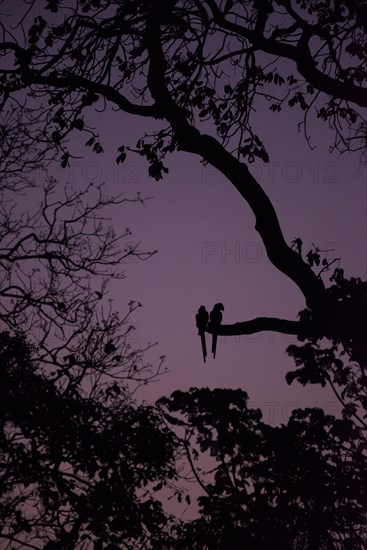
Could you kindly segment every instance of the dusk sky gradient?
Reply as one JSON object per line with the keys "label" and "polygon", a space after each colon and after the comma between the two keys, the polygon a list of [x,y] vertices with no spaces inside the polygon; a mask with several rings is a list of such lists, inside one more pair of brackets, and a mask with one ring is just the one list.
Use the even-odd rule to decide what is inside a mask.
{"label": "dusk sky gradient", "polygon": [[[149,177],[146,159],[126,149],[127,159],[120,165],[116,161],[121,146],[136,148],[137,140],[169,125],[165,120],[130,115],[101,100],[83,111],[85,126],[94,127],[104,151],[97,155],[85,143],[92,135],[74,130],[67,145],[73,157],[65,169],[55,162],[46,168],[35,171],[33,176],[40,189],[28,191],[17,199],[20,210],[36,211],[40,204],[42,186],[48,177],[54,177],[61,186],[70,184],[77,189],[85,189],[88,184],[105,184],[105,194],[135,197],[138,191],[143,201],[110,206],[106,213],[117,234],[124,234],[126,228],[131,229],[131,238],[121,241],[121,247],[139,244],[139,251],[158,251],[150,258],[142,262],[132,255],[120,266],[127,278],[111,281],[103,306],[107,311],[109,305],[124,318],[131,299],[142,304],[128,320],[136,327],[129,340],[134,350],[158,342],[144,354],[144,361],[152,363],[152,373],[163,355],[167,371],[134,394],[136,400],[150,403],[177,390],[185,391],[193,387],[240,388],[248,393],[250,406],[262,409],[264,422],[273,425],[286,424],[294,408],[319,406],[327,413],[341,415],[342,408],[330,386],[287,384],[285,374],[296,368],[293,360],[285,353],[288,345],[299,342],[295,336],[266,332],[244,336],[218,337],[216,359],[211,356],[211,335],[206,334],[208,356],[205,364],[194,316],[203,304],[209,313],[217,302],[224,304],[223,324],[232,324],[264,316],[297,321],[297,314],[307,306],[300,288],[270,262],[260,236],[255,229],[255,217],[249,206],[230,181],[210,165],[205,165],[198,156],[177,150],[163,160],[169,171],[159,182]],[[311,114],[307,123],[308,144],[303,128],[298,129],[304,114],[297,104],[293,109],[286,104],[280,113],[272,113],[265,98],[257,98],[251,123],[255,134],[262,139],[270,158],[268,164],[259,159],[248,167],[273,203],[286,241],[290,245],[297,237],[303,240],[303,258],[315,244],[329,263],[340,257],[322,277],[328,287],[335,267],[343,268],[345,276],[367,278],[367,165],[359,153],[329,152],[335,136],[325,123]],[[25,8],[24,0],[0,0],[0,16],[6,26],[20,17]],[[197,517],[197,506],[186,501],[180,504],[173,499],[166,508],[180,515]],[[272,67],[284,76],[297,73],[294,63],[279,59]],[[219,78],[219,87],[237,82],[240,77],[228,61],[228,71]],[[42,9],[40,0],[35,9],[50,22],[62,16]],[[197,124],[199,130],[215,136],[215,128],[205,121]],[[26,97],[44,112],[49,98],[45,95],[42,100]],[[269,84],[262,91],[271,95],[282,94],[275,84]],[[193,482],[190,495],[201,494],[201,487]],[[275,58],[260,53],[264,66]],[[130,90],[123,93],[132,102],[139,103]],[[13,33],[23,46],[23,38],[18,27]],[[238,144],[233,140],[226,148],[232,153]],[[14,62],[11,51],[6,61]],[[212,49],[220,49],[219,39]],[[169,492],[160,493],[164,501]]]}
{"label": "dusk sky gradient", "polygon": [[[114,300],[114,308],[124,313],[130,299],[140,301],[144,307],[134,314],[135,332],[131,342],[138,347],[150,342],[160,342],[146,356],[155,363],[164,354],[169,372],[137,395],[141,399],[152,400],[175,390],[201,386],[239,388],[247,390],[251,401],[262,409],[265,420],[271,423],[286,421],[293,407],[319,404],[328,412],[339,412],[339,405],[330,390],[312,386],[302,387],[297,383],[287,386],[284,375],[295,366],[285,352],[287,345],[296,341],[295,337],[266,333],[250,336],[219,338],[216,360],[209,356],[204,366],[195,321],[196,310],[203,304],[209,312],[217,301],[224,303],[223,323],[232,323],[262,316],[271,316],[295,320],[299,311],[305,307],[304,299],[299,289],[267,259],[262,241],[254,228],[254,217],[249,207],[231,184],[211,166],[204,166],[197,157],[179,151],[166,160],[170,172],[159,183],[148,177],[147,164],[137,155],[130,152],[123,166],[115,164],[119,145],[133,146],[146,131],[159,127],[159,123],[117,112],[109,106],[99,115],[90,108],[86,120],[97,128],[105,153],[93,156],[85,146],[86,136],[75,133],[71,150],[84,158],[71,161],[71,168],[50,167],[50,174],[74,185],[105,182],[107,191],[133,196],[138,190],[143,196],[154,196],[143,205],[125,204],[110,211],[117,233],[129,227],[133,233],[130,243],[141,242],[141,250],[159,250],[155,256],[144,262],[126,262],[126,279],[112,283],[109,297]],[[257,132],[263,138],[270,155],[270,163],[256,162],[251,168],[273,203],[287,242],[300,237],[307,253],[314,243],[329,251],[329,257],[341,257],[340,265],[348,276],[366,278],[366,166],[361,166],[359,154],[339,156],[328,152],[332,137],[325,123],[313,120],[310,125],[312,151],[296,126],[303,116],[301,110],[288,108],[283,113],[271,113],[266,102],[258,102],[255,117]],[[43,175],[39,171],[35,176],[41,182]]]}
{"label": "dusk sky gradient", "polygon": [[[143,196],[154,196],[143,205],[133,204],[114,208],[111,215],[117,231],[123,231],[127,225],[132,230],[131,243],[141,242],[140,250],[158,250],[157,254],[145,262],[126,262],[126,280],[113,283],[110,294],[116,308],[123,313],[130,298],[140,301],[144,307],[134,314],[135,331],[131,342],[142,347],[147,341],[160,343],[148,355],[154,361],[164,354],[169,372],[139,395],[150,400],[178,389],[184,390],[196,386],[244,388],[249,394],[250,401],[261,407],[265,419],[273,423],[285,421],[294,407],[320,405],[329,413],[339,411],[339,405],[330,390],[314,386],[287,385],[284,376],[294,363],[285,353],[286,346],[296,341],[296,337],[273,333],[234,337],[219,337],[217,357],[214,361],[210,355],[205,366],[202,360],[200,342],[195,325],[195,314],[202,303],[210,311],[219,300],[224,304],[223,323],[232,323],[262,316],[296,319],[299,311],[305,307],[304,299],[298,288],[268,261],[261,239],[254,228],[254,217],[249,207],[229,182],[211,166],[204,166],[196,156],[177,152],[168,159],[169,173],[159,183],[148,177],[146,163],[131,152],[123,165],[116,166],[117,148],[122,144],[134,146],[138,138],[154,126],[151,122],[109,110],[93,117],[106,153],[97,156],[80,149],[85,158],[72,162],[71,168],[60,172],[64,180],[82,184],[105,181],[107,190],[133,195],[137,190]],[[300,236],[306,253],[314,243],[327,250],[329,259],[341,257],[340,265],[348,276],[366,277],[366,171],[360,166],[358,155],[329,155],[328,148],[331,136],[321,122],[315,127],[313,141],[318,146],[312,152],[296,127],[301,116],[300,112],[289,109],[286,114],[272,114],[266,109],[257,113],[262,135],[267,135],[266,143],[270,153],[270,164],[257,162],[252,168],[275,206],[287,243]],[[206,335],[209,350],[211,336]],[[324,277],[332,275],[333,268]]]}

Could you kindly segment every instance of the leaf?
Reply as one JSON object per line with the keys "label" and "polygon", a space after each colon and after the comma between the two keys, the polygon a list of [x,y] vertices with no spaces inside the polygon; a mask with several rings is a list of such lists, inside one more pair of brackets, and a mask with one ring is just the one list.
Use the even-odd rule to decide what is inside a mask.
{"label": "leaf", "polygon": [[81,101],[84,107],[85,106],[91,106],[94,102],[98,101],[99,97],[97,94],[90,92],[88,92],[82,96]]}
{"label": "leaf", "polygon": [[281,106],[278,104],[272,104],[269,108],[271,111],[276,112],[280,112],[281,110]]}
{"label": "leaf", "polygon": [[52,134],[52,138],[55,143],[59,143],[61,139],[61,135],[58,131],[54,131]]}
{"label": "leaf", "polygon": [[314,260],[314,254],[312,250],[311,250],[307,253],[306,257],[308,262],[311,267],[313,266]]}
{"label": "leaf", "polygon": [[86,146],[92,146],[95,140],[96,139],[92,136],[86,143]]}
{"label": "leaf", "polygon": [[296,95],[291,98],[290,98],[288,102],[289,106],[293,107],[297,102],[298,104],[298,96],[296,93]]}
{"label": "leaf", "polygon": [[83,119],[77,119],[73,121],[72,126],[80,131],[83,130],[84,126],[84,122]]}
{"label": "leaf", "polygon": [[288,84],[293,85],[291,84],[296,84],[297,82],[297,81],[292,74],[287,77]]}
{"label": "leaf", "polygon": [[259,146],[263,145],[262,144],[262,143],[258,136],[256,135],[255,134],[254,139],[255,143]]}
{"label": "leaf", "polygon": [[49,10],[54,13],[57,13],[59,8],[60,0],[45,0],[47,1],[47,5],[45,7],[46,10]]}
{"label": "leaf", "polygon": [[301,239],[299,238],[295,238],[292,242],[292,248],[296,248],[297,252],[301,255],[302,255],[302,245],[303,243]]}
{"label": "leaf", "polygon": [[284,84],[285,80],[277,73],[275,73],[274,76],[274,82],[276,85],[280,85]]}
{"label": "leaf", "polygon": [[52,33],[49,33],[45,38],[45,45],[48,47],[52,47],[53,43],[53,37]]}
{"label": "leaf", "polygon": [[68,164],[69,155],[68,153],[64,153],[61,158],[61,166],[62,168],[66,168],[67,167],[69,163]]}
{"label": "leaf", "polygon": [[99,142],[95,143],[95,144],[93,148],[93,151],[98,154],[102,153],[104,151],[103,148]]}
{"label": "leaf", "polygon": [[124,153],[122,153],[116,158],[116,162],[119,164],[121,164],[125,161],[126,157],[126,153],[122,152]]}

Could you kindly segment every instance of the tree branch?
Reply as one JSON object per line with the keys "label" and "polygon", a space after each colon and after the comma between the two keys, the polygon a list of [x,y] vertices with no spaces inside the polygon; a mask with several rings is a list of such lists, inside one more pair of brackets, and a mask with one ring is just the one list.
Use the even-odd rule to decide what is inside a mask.
{"label": "tree branch", "polygon": [[49,85],[58,88],[67,88],[71,90],[84,89],[93,93],[102,95],[108,100],[114,103],[124,111],[130,114],[148,117],[153,117],[158,118],[158,111],[156,105],[137,105],[131,102],[122,95],[119,91],[108,85],[92,81],[82,76],[70,73],[68,76],[50,76],[37,74],[33,71],[29,71],[23,78],[26,85],[35,84]]}
{"label": "tree branch", "polygon": [[222,336],[231,336],[252,334],[264,331],[272,331],[287,334],[302,335],[307,334],[307,336],[316,335],[317,327],[311,323],[268,317],[259,317],[251,320],[228,325],[221,324],[221,325],[213,327],[209,325],[205,330],[208,334],[214,334]]}
{"label": "tree branch", "polygon": [[21,68],[18,70],[25,86],[18,86],[19,89],[34,84],[48,85],[57,88],[65,88],[72,90],[84,89],[103,96],[110,101],[114,103],[124,111],[133,115],[158,117],[157,107],[154,105],[137,105],[131,102],[127,99],[117,90],[111,86],[90,80],[82,76],[72,73],[66,75],[58,75],[55,70],[54,73],[49,75],[45,75],[30,68],[26,63],[28,56],[27,50],[14,43],[6,42],[0,45],[0,51],[13,50],[21,63]]}
{"label": "tree branch", "polygon": [[276,41],[272,38],[265,38],[263,34],[256,31],[248,29],[236,23],[226,20],[219,8],[214,0],[205,0],[212,13],[215,21],[222,28],[235,33],[250,41],[255,47],[262,51],[275,56],[280,56],[294,61],[300,74],[313,86],[331,96],[337,98],[352,102],[362,107],[367,107],[367,89],[353,84],[349,82],[343,82],[326,74],[318,69],[315,64],[308,46],[309,39],[313,36],[319,36],[318,31],[312,32],[313,27],[305,23],[304,30],[297,44],[293,45]]}
{"label": "tree branch", "polygon": [[147,33],[146,39],[150,62],[148,76],[148,87],[161,115],[165,117],[172,127],[181,149],[199,155],[225,175],[232,183],[249,205],[255,215],[256,221],[255,227],[264,242],[268,257],[273,264],[296,284],[305,296],[308,307],[313,308],[319,308],[323,300],[324,290],[323,283],[303,260],[301,256],[287,245],[283,236],[277,216],[271,201],[246,166],[229,153],[215,138],[201,133],[188,122],[185,111],[176,104],[169,93],[165,80],[165,61],[160,36],[159,14],[152,13],[147,23]]}

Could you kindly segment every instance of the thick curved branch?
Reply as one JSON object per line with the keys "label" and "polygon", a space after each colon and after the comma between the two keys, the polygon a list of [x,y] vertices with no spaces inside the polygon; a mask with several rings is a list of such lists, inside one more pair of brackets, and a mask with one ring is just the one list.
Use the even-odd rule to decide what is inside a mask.
{"label": "thick curved branch", "polygon": [[[312,309],[321,309],[325,298],[325,291],[323,283],[303,260],[301,256],[286,244],[275,210],[269,198],[245,165],[228,152],[214,137],[201,133],[188,123],[188,113],[172,99],[165,80],[165,61],[161,42],[159,13],[153,10],[147,21],[146,42],[149,58],[148,86],[155,104],[148,106],[136,105],[127,100],[120,92],[109,85],[92,81],[80,75],[60,73],[45,75],[30,69],[25,61],[21,66],[20,72],[23,78],[24,86],[36,84],[72,90],[84,89],[103,96],[117,105],[125,112],[142,116],[163,117],[170,123],[178,143],[180,149],[199,155],[215,167],[228,178],[247,202],[255,215],[256,227],[264,243],[268,257],[274,266],[290,278],[300,289],[305,296],[308,307]],[[6,47],[15,51],[19,59],[27,57],[27,50],[19,50],[18,46],[7,43]],[[252,40],[256,39],[254,31],[247,30]],[[293,51],[294,46],[283,44],[283,46]],[[240,33],[241,27],[235,29]]]}
{"label": "thick curved branch", "polygon": [[[302,290],[309,308],[319,308],[324,294],[324,285],[300,256],[287,245],[281,230],[278,219],[272,204],[268,197],[246,166],[229,153],[214,137],[202,134],[187,121],[187,113],[176,104],[169,93],[165,80],[165,62],[160,37],[159,13],[152,13],[148,19],[146,41],[150,60],[148,76],[148,86],[155,104],[148,106],[136,105],[127,100],[120,92],[109,85],[93,82],[85,77],[73,74],[57,74],[45,75],[30,69],[23,63],[21,69],[24,86],[36,84],[72,90],[84,89],[103,96],[118,106],[125,112],[142,116],[163,117],[170,123],[181,149],[198,155],[215,167],[229,179],[249,205],[256,218],[256,228],[262,238],[270,261]],[[19,59],[26,57],[27,53],[14,44],[7,43],[7,49],[14,49]]]}
{"label": "thick curved branch", "polygon": [[188,122],[185,111],[176,105],[169,92],[165,80],[165,61],[160,38],[160,29],[158,15],[152,13],[147,24],[147,35],[146,39],[150,62],[148,76],[148,86],[161,115],[166,118],[171,125],[181,149],[199,155],[225,175],[232,183],[249,205],[255,215],[256,221],[255,227],[264,242],[268,257],[273,265],[289,277],[301,290],[305,297],[309,308],[319,308],[324,298],[324,287],[323,283],[303,260],[301,256],[290,248],[285,241],[276,213],[269,198],[245,165],[228,152],[216,139],[206,134],[202,134]]}
{"label": "thick curved branch", "polygon": [[250,320],[229,325],[221,325],[213,327],[209,325],[205,330],[205,332],[222,336],[232,336],[252,334],[264,331],[271,331],[285,334],[302,335],[308,334],[306,336],[316,335],[316,326],[310,323],[269,317],[261,317]]}

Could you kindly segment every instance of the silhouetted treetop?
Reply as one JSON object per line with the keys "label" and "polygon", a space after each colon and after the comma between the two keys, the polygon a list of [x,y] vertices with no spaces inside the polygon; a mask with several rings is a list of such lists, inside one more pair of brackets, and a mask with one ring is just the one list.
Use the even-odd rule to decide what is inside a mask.
{"label": "silhouetted treetop", "polygon": [[280,426],[270,426],[263,421],[261,411],[248,407],[246,393],[240,390],[222,389],[192,388],[187,392],[176,391],[168,398],[162,398],[158,402],[169,423],[176,428],[181,446],[190,466],[192,477],[200,483],[202,494],[198,499],[201,517],[178,525],[179,543],[175,548],[202,550],[258,549],[271,550],[278,547],[287,550],[362,549],[366,540],[366,512],[364,504],[366,485],[363,479],[366,472],[363,441],[360,430],[350,419],[337,419],[318,408],[294,410],[288,421]]}
{"label": "silhouetted treetop", "polygon": [[[147,71],[153,60],[152,40],[157,27],[164,54],[164,74],[168,96],[192,125],[210,119],[220,139],[235,145],[239,155],[251,162],[256,157],[268,161],[267,146],[252,127],[253,104],[277,113],[285,107],[299,107],[303,113],[305,134],[308,140],[307,118],[313,111],[336,131],[334,146],[343,149],[355,149],[365,145],[365,124],[360,107],[367,107],[366,68],[366,2],[362,1],[307,2],[282,0],[267,1],[165,1],[158,4],[146,0],[134,1],[96,0],[77,2],[49,1],[41,11],[35,1],[23,6],[27,12],[14,33],[3,25],[3,42],[0,47],[4,60],[1,83],[3,105],[7,104],[16,90],[31,87],[33,99],[43,98],[42,90],[49,92],[49,107],[41,114],[47,124],[47,134],[56,147],[62,147],[63,140],[70,131],[88,129],[82,112],[102,97],[116,104],[122,110],[132,114],[169,119],[169,102],[165,105],[165,92],[155,93]],[[163,167],[160,163],[165,153],[176,146],[171,133],[164,131],[152,145],[142,141],[138,148],[142,154],[151,153],[151,174],[158,177]],[[103,148],[97,139],[91,138],[88,142],[97,153]]]}
{"label": "silhouetted treetop", "polygon": [[81,379],[75,381],[72,391],[65,389],[57,378],[45,370],[35,357],[37,351],[20,335],[11,338],[9,333],[0,332],[0,539],[2,548],[44,548],[50,550],[68,550],[92,548],[102,550],[144,546],[151,549],[150,540],[164,528],[168,520],[152,488],[156,484],[169,485],[177,477],[173,458],[175,446],[173,434],[163,423],[154,407],[136,404],[132,399],[128,388],[119,381],[105,381],[95,373],[94,391],[90,392]]}
{"label": "silhouetted treetop", "polygon": [[[255,215],[255,227],[262,239],[269,260],[298,286],[304,296],[308,308],[313,311],[323,332],[330,334],[331,312],[335,312],[335,296],[327,293],[320,273],[315,273],[315,254],[306,256],[286,242],[273,204],[247,166],[257,158],[267,163],[269,157],[266,140],[256,129],[255,109],[265,110],[276,124],[277,113],[284,108],[299,108],[305,137],[313,145],[307,125],[314,126],[315,118],[323,119],[334,132],[333,146],[340,150],[364,150],[366,142],[366,124],[364,108],[367,104],[366,83],[366,1],[292,2],[285,0],[263,1],[168,0],[158,3],[147,0],[103,0],[67,2],[53,0],[40,9],[38,2],[25,3],[27,11],[16,21],[16,14],[3,25],[1,88],[3,107],[10,110],[23,90],[25,95],[19,109],[28,108],[43,129],[44,152],[58,151],[62,165],[66,166],[70,156],[65,143],[71,132],[82,132],[86,137],[86,145],[98,154],[103,152],[103,146],[96,131],[89,127],[87,114],[90,107],[103,109],[108,101],[121,112],[157,120],[158,129],[141,137],[135,145],[116,144],[118,163],[124,162],[129,148],[148,160],[150,176],[158,180],[168,171],[164,163],[167,154],[179,150],[190,152],[216,167],[238,191]],[[312,324],[275,320],[277,330],[304,333]],[[246,321],[226,331],[253,330],[254,324]],[[268,321],[259,324],[262,331],[270,329]]]}

